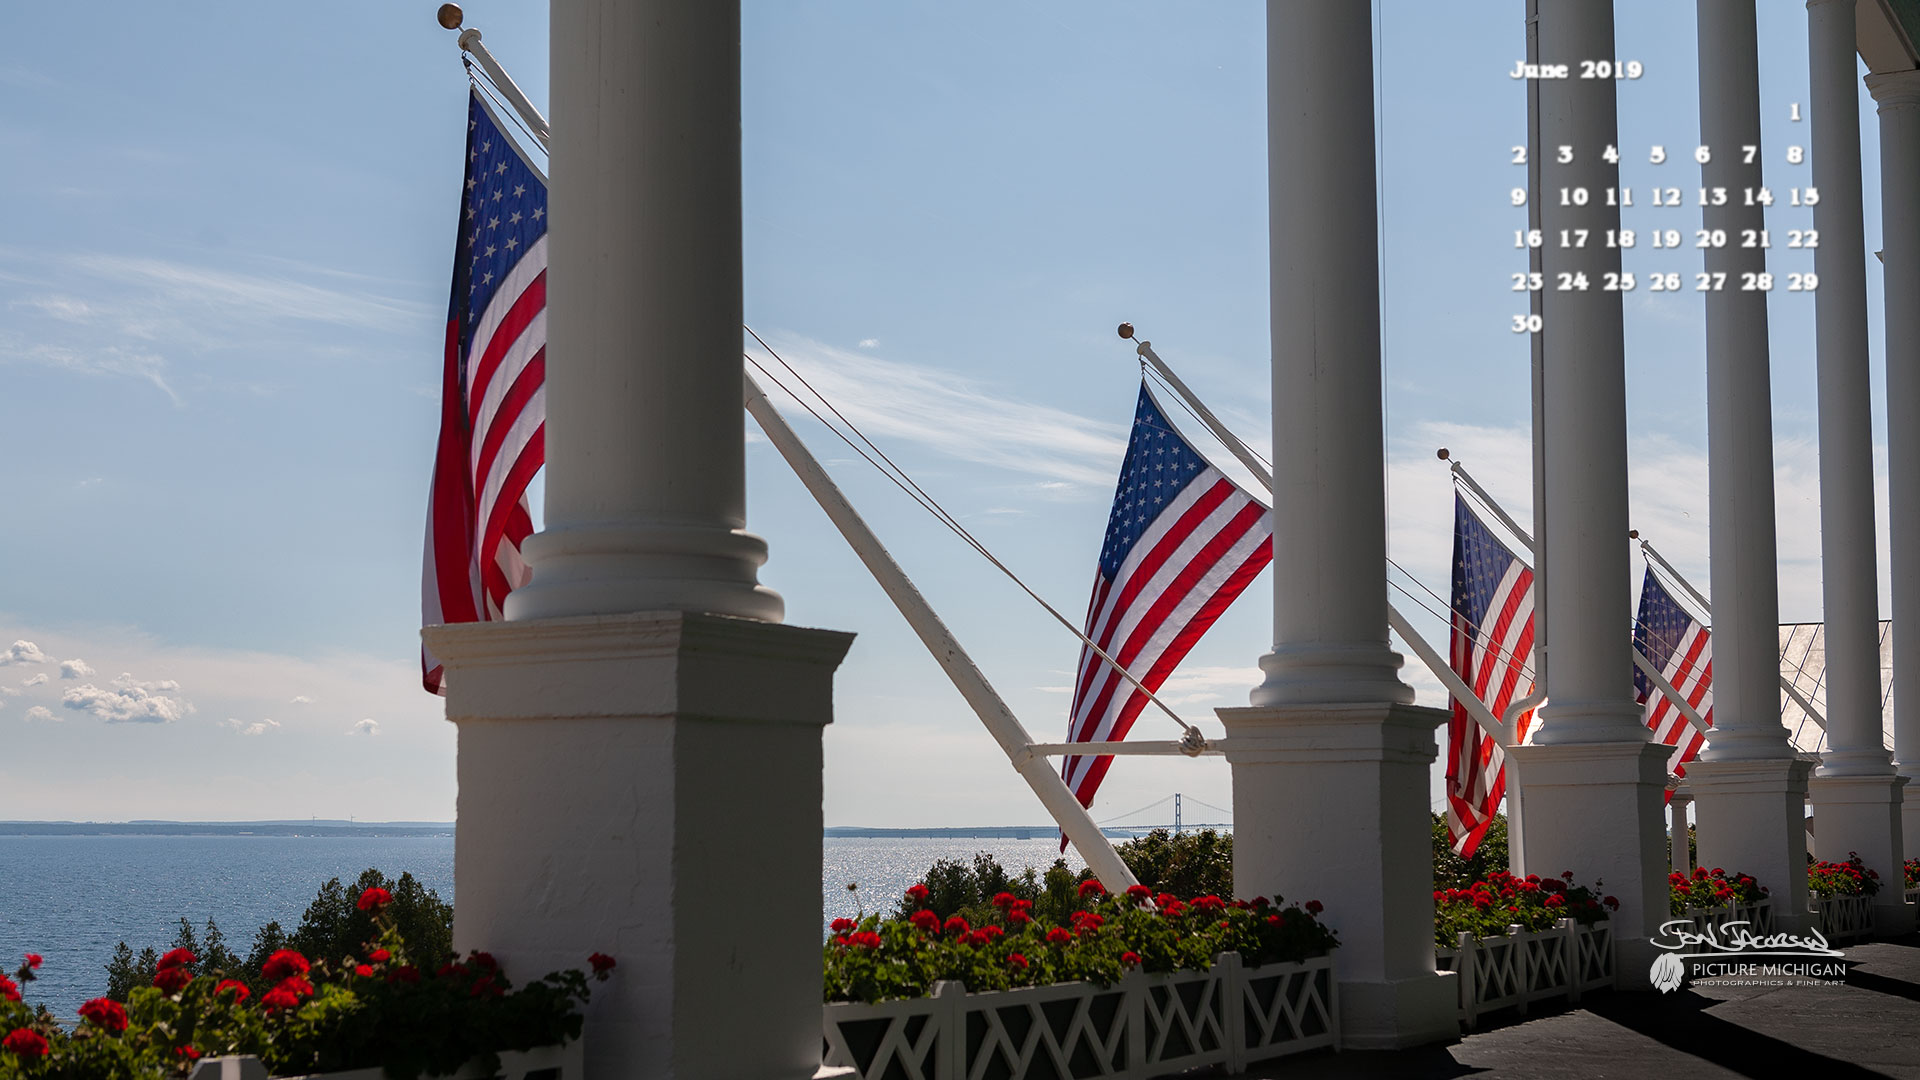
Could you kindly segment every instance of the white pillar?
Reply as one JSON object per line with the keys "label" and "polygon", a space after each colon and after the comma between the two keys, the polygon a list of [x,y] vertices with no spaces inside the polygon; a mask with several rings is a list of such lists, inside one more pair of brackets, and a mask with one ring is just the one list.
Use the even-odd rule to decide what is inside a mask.
{"label": "white pillar", "polygon": [[652,610],[706,611],[777,621],[783,613],[779,596],[756,584],[755,570],[767,558],[765,542],[745,532],[743,428],[739,381],[742,330],[739,2],[556,0],[551,13],[553,128],[550,237],[545,526],[525,547],[534,578],[507,601],[508,619]]}
{"label": "white pillar", "polygon": [[[1903,793],[1903,834],[1905,858],[1920,857],[1920,712],[1920,629],[1901,635],[1900,626],[1920,628],[1920,208],[1912,196],[1920,186],[1920,70],[1868,75],[1866,83],[1878,105],[1880,136],[1889,451],[1891,564],[1896,770],[1909,781]],[[1913,687],[1903,708],[1899,692],[1902,686]]]}
{"label": "white pillar", "polygon": [[[1817,823],[1817,844],[1821,857],[1844,859],[1854,851],[1885,881],[1897,883],[1901,875],[1901,790],[1883,741],[1878,636],[1876,544],[1861,160],[1858,105],[1855,6],[1852,0],[1809,0],[1811,177],[1821,196],[1812,213],[1822,241],[1813,258],[1820,285],[1815,296],[1824,618],[1826,623],[1827,749],[1810,785]],[[1913,917],[1897,890],[1885,889],[1876,908],[1876,930],[1883,934],[1912,929]]]}
{"label": "white pillar", "polygon": [[[1709,455],[1709,500],[1715,725],[1706,748],[1687,773],[1697,805],[1700,864],[1751,874],[1770,889],[1782,929],[1799,929],[1806,911],[1803,811],[1808,764],[1796,758],[1779,717],[1778,599],[1772,445],[1767,293],[1737,288],[1744,275],[1766,272],[1766,249],[1733,244],[1705,251],[1705,270],[1724,274],[1730,288],[1705,293]],[[1703,187],[1736,192],[1763,187],[1763,149],[1749,163],[1739,148],[1761,145],[1755,0],[1697,0],[1701,143],[1716,151],[1701,169]],[[1736,197],[1703,209],[1703,225],[1734,237],[1766,229],[1765,208]]]}
{"label": "white pillar", "polygon": [[1692,796],[1676,792],[1668,802],[1671,813],[1671,823],[1669,837],[1671,870],[1684,874],[1691,875],[1693,868],[1689,840],[1689,824],[1687,818],[1687,807],[1692,803]]}
{"label": "white pillar", "polygon": [[1322,901],[1343,945],[1335,952],[1343,1046],[1366,1048],[1406,1046],[1456,1038],[1455,987],[1433,965],[1431,835],[1426,794],[1441,710],[1415,708],[1388,642],[1376,210],[1371,12],[1353,0],[1274,0],[1268,4],[1268,95],[1275,483],[1275,645],[1260,661],[1266,680],[1251,692],[1252,708],[1221,710],[1235,785],[1235,893]]}
{"label": "white pillar", "polygon": [[608,952],[620,962],[613,979],[596,987],[583,1031],[590,1077],[812,1077],[820,1060],[821,734],[831,715],[832,676],[851,635],[779,625],[780,600],[754,583],[765,545],[744,532],[740,352],[739,8],[726,0],[554,0],[546,529],[527,543],[534,581],[508,598],[508,621],[429,627],[423,634],[448,671],[447,716],[459,727],[456,947],[489,949],[522,980]]}
{"label": "white pillar", "polygon": [[[1635,704],[1625,614],[1630,611],[1624,353],[1622,294],[1602,289],[1606,274],[1620,271],[1619,249],[1605,245],[1606,232],[1620,227],[1619,210],[1605,194],[1619,184],[1617,165],[1607,162],[1605,150],[1618,145],[1616,93],[1612,80],[1542,79],[1539,88],[1541,182],[1538,198],[1544,234],[1543,270],[1549,283],[1565,272],[1586,277],[1587,291],[1548,289],[1543,294],[1544,431],[1546,464],[1545,505],[1540,510],[1551,602],[1544,613],[1551,654],[1536,744],[1508,751],[1524,775],[1527,823],[1523,856],[1527,869],[1546,875],[1569,867],[1583,880],[1600,878],[1622,906],[1613,916],[1617,972],[1624,985],[1645,984],[1654,951],[1648,941],[1667,915],[1664,800],[1666,748],[1649,743],[1640,705]],[[1615,56],[1611,0],[1539,0],[1537,26],[1539,61],[1578,72],[1581,60]],[[1574,195],[1561,204],[1560,189],[1586,188],[1585,206]],[[1557,147],[1570,146],[1573,161],[1562,164]]]}

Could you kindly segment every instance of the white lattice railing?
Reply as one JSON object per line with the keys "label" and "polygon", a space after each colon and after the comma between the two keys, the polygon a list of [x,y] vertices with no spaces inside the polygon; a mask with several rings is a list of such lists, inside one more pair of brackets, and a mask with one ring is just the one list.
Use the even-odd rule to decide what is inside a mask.
{"label": "white lattice railing", "polygon": [[1873,930],[1872,898],[1864,895],[1848,896],[1816,897],[1813,903],[1813,913],[1818,929],[1829,942],[1868,936]]}
{"label": "white lattice railing", "polygon": [[1768,896],[1752,904],[1734,904],[1711,908],[1690,908],[1680,917],[1692,921],[1695,933],[1706,934],[1710,929],[1718,940],[1726,940],[1726,926],[1737,922],[1745,923],[1748,930],[1757,935],[1770,934],[1774,929],[1773,902]]}
{"label": "white lattice railing", "polygon": [[1477,938],[1462,931],[1456,948],[1436,950],[1436,967],[1457,974],[1461,1022],[1472,1028],[1480,1015],[1511,1006],[1524,1013],[1531,1002],[1562,997],[1576,1003],[1583,992],[1614,986],[1613,947],[1610,923],[1603,921],[1587,928],[1570,919],[1561,919],[1550,929],[1530,932],[1514,924],[1504,936]]}
{"label": "white lattice railing", "polygon": [[852,1067],[862,1080],[977,1080],[982,1077],[1117,1080],[1160,1076],[1200,1066],[1221,1065],[1236,1073],[1253,1062],[1336,1044],[1339,1033],[1331,957],[1250,968],[1229,952],[1206,970],[1150,975],[1135,970],[1110,987],[1073,983],[972,994],[959,982],[941,982],[930,997],[875,1003],[830,1003],[823,1009],[824,1065]]}
{"label": "white lattice railing", "polygon": [[[546,1047],[524,1052],[504,1052],[500,1054],[501,1064],[497,1070],[482,1070],[477,1063],[471,1064],[440,1080],[581,1080],[583,1073],[580,1039],[563,1046]],[[253,1056],[230,1056],[204,1059],[196,1064],[190,1080],[265,1080],[270,1075],[260,1061]],[[384,1071],[379,1067],[297,1076],[288,1080],[385,1080]]]}
{"label": "white lattice railing", "polygon": [[1913,904],[1920,904],[1920,887],[1905,889],[1903,895],[1905,902]]}

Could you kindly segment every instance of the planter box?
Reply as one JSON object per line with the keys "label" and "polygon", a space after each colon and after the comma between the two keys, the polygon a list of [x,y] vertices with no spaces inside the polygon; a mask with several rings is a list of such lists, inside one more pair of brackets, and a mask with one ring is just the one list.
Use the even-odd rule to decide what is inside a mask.
{"label": "planter box", "polygon": [[930,997],[875,1003],[831,1003],[823,1006],[824,1064],[852,1068],[861,1080],[969,1080],[981,1077],[1110,1080],[1157,1077],[1195,1067],[1218,1065],[1237,1073],[1249,1063],[1337,1044],[1338,1026],[1331,956],[1248,969],[1230,952],[1205,970],[1152,975],[1135,970],[1110,987],[1073,983],[972,994],[960,982],[940,982]]}
{"label": "planter box", "polygon": [[1864,895],[1852,896],[1819,897],[1814,899],[1813,913],[1818,929],[1829,942],[1865,937],[1873,931],[1872,898]]}
{"label": "planter box", "polygon": [[[584,1074],[580,1039],[563,1046],[546,1047],[524,1052],[502,1052],[500,1069],[488,1071],[471,1064],[440,1080],[581,1080]],[[265,1080],[269,1075],[263,1064],[253,1056],[230,1056],[202,1059],[191,1074],[190,1080]],[[310,1074],[288,1080],[386,1080],[382,1068],[373,1067],[320,1074]]]}
{"label": "planter box", "polygon": [[1689,908],[1681,917],[1693,922],[1695,932],[1705,934],[1711,929],[1717,940],[1724,939],[1726,925],[1743,921],[1754,934],[1767,934],[1773,931],[1774,921],[1771,897],[1764,897],[1754,904],[1735,904],[1712,908]]}
{"label": "planter box", "polygon": [[1561,919],[1550,929],[1530,932],[1515,925],[1502,937],[1476,938],[1462,931],[1456,948],[1436,950],[1436,969],[1457,974],[1460,1020],[1471,1029],[1479,1015],[1511,1006],[1524,1013],[1531,1002],[1559,997],[1575,1003],[1587,991],[1614,986],[1612,933],[1609,921],[1583,927],[1571,919]]}

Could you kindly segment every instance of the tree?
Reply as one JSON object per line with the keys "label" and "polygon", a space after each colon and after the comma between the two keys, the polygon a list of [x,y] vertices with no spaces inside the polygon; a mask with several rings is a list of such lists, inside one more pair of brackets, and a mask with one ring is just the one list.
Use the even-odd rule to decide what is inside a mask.
{"label": "tree", "polygon": [[1445,818],[1438,813],[1431,815],[1435,889],[1465,888],[1477,880],[1484,880],[1489,873],[1509,870],[1509,852],[1507,820],[1503,814],[1495,814],[1472,858],[1462,859],[1451,850]]}
{"label": "tree", "polygon": [[1233,836],[1210,829],[1175,834],[1166,829],[1156,829],[1146,835],[1119,845],[1117,852],[1138,880],[1156,893],[1165,892],[1183,899],[1209,895],[1231,898],[1233,894],[1232,854]]}

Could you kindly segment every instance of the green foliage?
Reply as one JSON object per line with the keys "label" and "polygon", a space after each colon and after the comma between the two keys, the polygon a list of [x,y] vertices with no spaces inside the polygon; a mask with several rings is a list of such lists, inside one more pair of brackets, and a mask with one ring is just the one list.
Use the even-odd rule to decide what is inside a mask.
{"label": "green foliage", "polygon": [[1233,837],[1210,829],[1174,834],[1165,829],[1156,830],[1120,845],[1116,850],[1140,883],[1157,893],[1164,892],[1178,896],[1233,895]]}
{"label": "green foliage", "polygon": [[1730,876],[1722,868],[1698,868],[1691,877],[1676,871],[1669,874],[1670,914],[1677,916],[1684,915],[1688,909],[1707,909],[1737,904],[1755,904],[1770,892],[1749,875],[1740,872]]}
{"label": "green foliage", "polygon": [[[471,1060],[496,1071],[500,1052],[560,1043],[579,1036],[582,1007],[589,997],[588,976],[578,970],[552,973],[516,991],[493,957],[477,952],[427,973],[418,965],[423,956],[441,957],[439,944],[425,954],[413,950],[398,929],[399,895],[383,905],[378,894],[356,895],[350,905],[369,925],[370,935],[334,957],[311,961],[288,950],[268,957],[270,989],[257,995],[222,977],[212,960],[236,964],[214,927],[198,938],[184,921],[175,949],[203,948],[205,957],[175,951],[157,959],[163,985],[132,985],[124,1008],[101,999],[82,1007],[83,1022],[68,1032],[44,1009],[30,1010],[15,983],[0,974],[0,1080],[178,1080],[202,1055],[251,1054],[260,1057],[274,1076],[383,1066],[387,1076],[410,1080],[425,1073],[449,1074]],[[122,944],[108,970],[126,982],[137,981],[143,961]],[[324,931],[336,912],[326,891],[313,926]],[[21,985],[33,981],[35,956],[14,975]],[[595,978],[605,978],[613,961],[594,955]]]}
{"label": "green foliage", "polygon": [[824,996],[827,1001],[875,1001],[926,995],[936,981],[958,979],[974,992],[1083,980],[1109,986],[1133,967],[1156,973],[1207,968],[1218,954],[1236,950],[1249,965],[1295,961],[1323,954],[1338,944],[1335,935],[1299,904],[1281,908],[1278,900],[1229,903],[1212,894],[1184,902],[1162,893],[1149,908],[1145,894],[1109,897],[1096,884],[1072,888],[1071,927],[1051,925],[1037,915],[1040,901],[1018,898],[1008,889],[983,922],[952,915],[942,918],[930,907],[935,895],[930,882],[925,899],[908,896],[898,917],[840,921],[824,949]]}
{"label": "green foliage", "polygon": [[1850,852],[1850,858],[1844,862],[1817,861],[1808,868],[1810,893],[1820,897],[1876,895],[1880,887],[1879,877],[1876,871],[1866,868],[1857,852]]}
{"label": "green foliage", "polygon": [[1477,881],[1486,881],[1492,873],[1509,871],[1510,867],[1508,824],[1505,814],[1496,814],[1471,857],[1463,859],[1452,851],[1444,817],[1437,813],[1431,815],[1434,889],[1438,890],[1467,888]]}
{"label": "green foliage", "polygon": [[1465,888],[1450,886],[1434,890],[1436,945],[1455,948],[1461,931],[1480,938],[1504,935],[1512,924],[1531,931],[1549,929],[1560,919],[1569,918],[1588,926],[1607,918],[1619,905],[1616,897],[1600,895],[1598,880],[1592,887],[1573,885],[1573,873],[1567,870],[1558,878],[1543,878],[1534,873],[1520,879],[1501,869],[1482,880],[1470,882]]}

